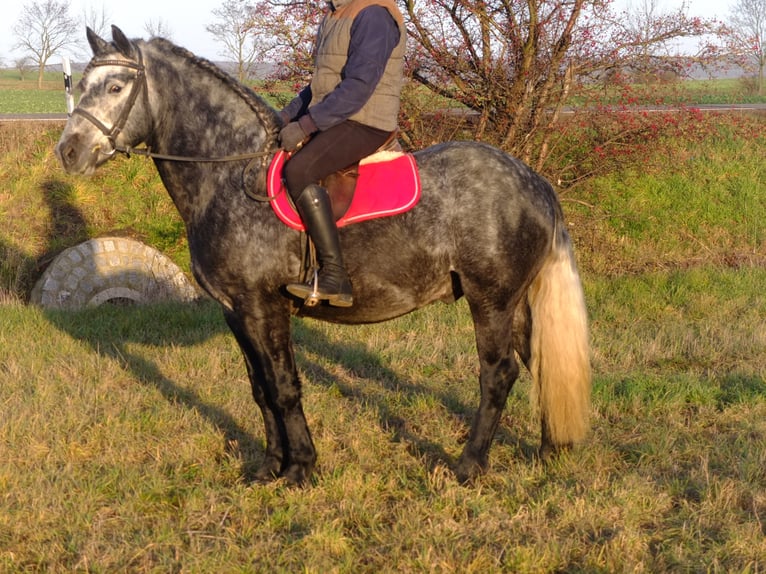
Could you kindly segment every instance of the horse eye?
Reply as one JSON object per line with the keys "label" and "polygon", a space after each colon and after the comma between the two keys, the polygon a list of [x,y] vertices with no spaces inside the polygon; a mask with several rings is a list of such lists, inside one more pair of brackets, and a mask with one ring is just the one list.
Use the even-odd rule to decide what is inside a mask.
{"label": "horse eye", "polygon": [[117,85],[111,85],[109,89],[109,93],[114,94],[118,94],[122,91],[122,87]]}

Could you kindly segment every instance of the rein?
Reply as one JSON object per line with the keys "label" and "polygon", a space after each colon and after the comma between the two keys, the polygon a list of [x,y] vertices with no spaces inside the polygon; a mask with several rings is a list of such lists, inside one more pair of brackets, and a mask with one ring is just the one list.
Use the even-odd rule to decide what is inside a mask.
{"label": "rein", "polygon": [[[244,176],[253,169],[256,159],[260,159],[261,172],[265,173],[269,158],[274,155],[275,151],[262,151],[216,157],[200,157],[171,155],[152,152],[150,147],[137,148],[117,145],[116,140],[127,122],[129,115],[139,96],[143,93],[144,104],[149,111],[148,93],[145,69],[141,50],[136,46],[137,62],[126,60],[115,60],[111,59],[93,62],[91,66],[118,66],[136,70],[136,80],[133,84],[126,103],[117,120],[110,128],[89,112],[78,107],[73,110],[72,114],[78,114],[90,122],[106,136],[113,149],[103,155],[111,156],[118,152],[124,154],[129,158],[134,154],[149,158],[180,162],[231,162],[245,160],[250,160],[244,171]],[[275,199],[266,195],[248,193],[249,197],[258,201],[269,202]]]}
{"label": "rein", "polygon": [[183,156],[163,154],[152,152],[149,147],[143,148],[134,148],[127,146],[114,146],[114,152],[122,153],[129,157],[136,155],[156,159],[183,162],[230,162],[248,159],[255,159],[269,156],[275,153],[274,151],[264,151],[216,157],[205,157]]}

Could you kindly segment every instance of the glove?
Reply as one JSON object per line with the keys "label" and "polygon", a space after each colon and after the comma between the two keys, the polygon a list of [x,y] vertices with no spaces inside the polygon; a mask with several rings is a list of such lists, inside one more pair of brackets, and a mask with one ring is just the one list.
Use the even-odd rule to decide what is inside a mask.
{"label": "glove", "polygon": [[279,141],[282,148],[288,152],[294,152],[300,149],[317,129],[316,125],[310,115],[306,114],[297,121],[288,123],[279,133]]}
{"label": "glove", "polygon": [[279,137],[280,146],[284,150],[288,152],[298,151],[308,137],[298,122],[290,122],[285,127],[280,130]]}

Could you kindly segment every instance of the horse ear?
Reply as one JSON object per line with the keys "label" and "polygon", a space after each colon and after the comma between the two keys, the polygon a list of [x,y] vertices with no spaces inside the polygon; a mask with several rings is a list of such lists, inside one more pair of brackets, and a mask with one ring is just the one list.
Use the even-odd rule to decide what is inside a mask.
{"label": "horse ear", "polygon": [[125,56],[129,58],[134,58],[134,47],[132,43],[125,35],[119,27],[112,25],[112,36],[113,42],[119,51]]}
{"label": "horse ear", "polygon": [[108,48],[108,43],[97,35],[90,27],[86,27],[86,34],[88,42],[93,52],[94,56],[97,56],[105,52]]}

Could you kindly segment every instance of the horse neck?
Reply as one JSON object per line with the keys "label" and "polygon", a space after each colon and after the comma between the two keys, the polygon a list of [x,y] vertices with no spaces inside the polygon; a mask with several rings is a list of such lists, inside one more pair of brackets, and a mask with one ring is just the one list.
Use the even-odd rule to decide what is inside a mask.
{"label": "horse neck", "polygon": [[[154,46],[152,41],[144,51],[147,67],[147,82],[153,118],[153,130],[146,143],[158,154],[198,158],[222,157],[263,151],[274,145],[277,127],[276,112],[258,97],[217,70],[212,64],[165,45]],[[204,184],[215,179],[220,182],[222,171],[235,169],[242,172],[241,162],[197,162],[156,160],[157,167],[165,185],[185,220],[204,207],[199,204],[209,202],[210,186]],[[241,194],[243,190],[237,189],[228,192]],[[228,193],[219,187],[215,193]]]}

